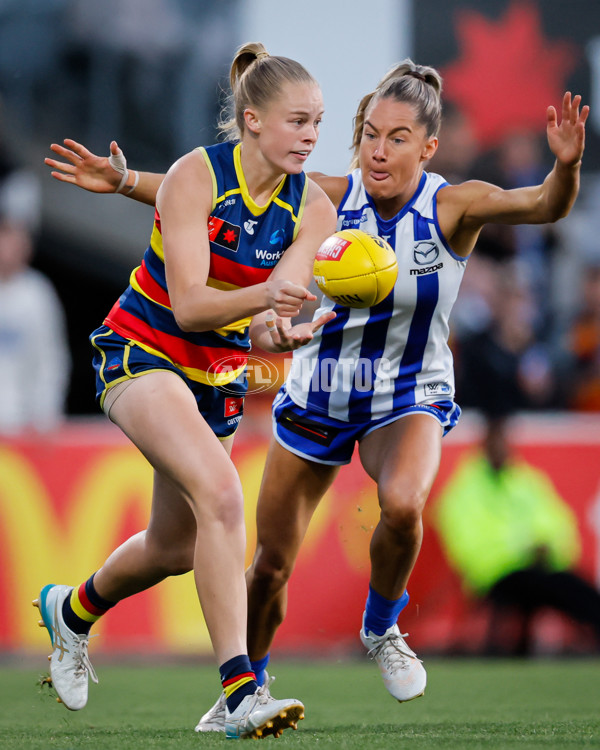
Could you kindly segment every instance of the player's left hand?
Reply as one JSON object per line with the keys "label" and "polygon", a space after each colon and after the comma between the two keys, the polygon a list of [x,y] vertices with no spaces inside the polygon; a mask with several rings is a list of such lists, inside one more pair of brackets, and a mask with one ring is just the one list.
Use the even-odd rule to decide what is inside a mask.
{"label": "player's left hand", "polygon": [[336,317],[336,313],[332,311],[321,314],[317,319],[310,322],[302,323],[293,326],[289,326],[289,319],[284,319],[280,317],[268,316],[266,320],[266,325],[271,337],[272,348],[269,349],[274,352],[284,352],[293,351],[310,342],[313,338],[316,331],[328,322],[332,320]]}
{"label": "player's left hand", "polygon": [[589,106],[585,105],[580,110],[581,96],[572,97],[571,92],[566,92],[563,97],[561,122],[559,124],[557,113],[553,105],[547,108],[547,134],[549,146],[558,161],[566,166],[574,166],[582,159],[585,143],[585,125],[589,112]]}

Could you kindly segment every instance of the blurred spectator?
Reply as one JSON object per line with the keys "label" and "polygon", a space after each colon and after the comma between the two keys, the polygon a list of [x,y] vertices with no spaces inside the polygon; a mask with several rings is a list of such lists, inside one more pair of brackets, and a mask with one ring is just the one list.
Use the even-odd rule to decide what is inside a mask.
{"label": "blurred spectator", "polygon": [[39,180],[34,173],[17,162],[13,154],[16,148],[11,145],[7,133],[7,127],[4,115],[4,103],[0,98],[0,216],[11,220],[27,227],[30,231],[34,232],[39,228],[41,216],[41,189]]}
{"label": "blurred spectator", "polygon": [[467,336],[456,343],[457,357],[457,397],[461,406],[476,408],[491,416],[507,416],[519,410],[549,408],[557,405],[559,389],[551,352],[536,336],[539,312],[527,284],[521,277],[519,267],[512,263],[497,267],[489,292],[490,317],[488,323],[482,331]]}
{"label": "blurred spectator", "polygon": [[[492,607],[486,652],[495,654],[498,650],[522,656],[531,653],[534,617],[541,609],[550,608],[562,612],[577,622],[591,626],[600,647],[600,592],[572,571],[581,552],[576,516],[558,493],[548,476],[513,454],[507,436],[507,420],[503,417],[487,419],[482,449],[464,459],[444,489],[435,508],[435,523],[449,562],[460,575],[467,591],[473,596],[485,599]],[[502,632],[503,619],[510,614],[517,617],[519,631],[515,643],[500,643],[497,635]]]}
{"label": "blurred spectator", "polygon": [[580,299],[580,308],[570,326],[566,338],[566,347],[570,357],[570,364],[566,372],[565,395],[568,407],[581,411],[600,411],[600,262],[584,267]]}
{"label": "blurred spectator", "polygon": [[70,369],[70,358],[66,335],[63,308],[53,287],[47,278],[29,266],[33,249],[32,235],[24,225],[4,219],[0,221],[0,433],[13,434],[29,429],[48,431],[57,426],[63,414]]}

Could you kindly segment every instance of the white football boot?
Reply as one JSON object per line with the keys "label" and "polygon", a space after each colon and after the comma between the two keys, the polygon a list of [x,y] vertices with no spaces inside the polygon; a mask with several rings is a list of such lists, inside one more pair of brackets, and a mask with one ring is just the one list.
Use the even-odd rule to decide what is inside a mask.
{"label": "white football boot", "polygon": [[[226,701],[225,694],[223,691],[215,703],[208,712],[203,715],[195,728],[195,732],[225,732],[225,717]],[[258,688],[257,693],[271,698],[269,687],[276,678],[270,675],[265,671],[265,680],[262,686]]]}
{"label": "white football boot", "polygon": [[409,634],[401,634],[396,624],[389,628],[383,635],[379,636],[371,632],[367,633],[363,626],[360,633],[361,641],[368,651],[368,655],[378,664],[385,685],[390,694],[400,702],[406,702],[423,695],[426,687],[426,672],[421,662],[413,651],[409,648],[404,639]]}
{"label": "white football boot", "polygon": [[89,659],[88,652],[89,636],[75,633],[68,628],[63,620],[62,611],[63,602],[71,593],[73,587],[49,584],[42,589],[39,598],[33,601],[33,605],[39,608],[42,618],[38,625],[47,628],[53,648],[53,653],[49,656],[51,681],[60,701],[70,710],[74,711],[82,709],[86,705],[88,697],[88,676],[97,684],[98,679]]}
{"label": "white football boot", "polygon": [[278,700],[272,697],[269,690],[269,684],[275,679],[266,677],[264,685],[259,687],[254,694],[245,697],[235,711],[231,712],[225,707],[225,730],[227,738],[245,738],[260,739],[270,735],[278,738],[286,728],[297,729],[297,722],[304,718],[304,706],[300,701],[293,699]]}
{"label": "white football boot", "polygon": [[195,728],[195,732],[225,732],[225,725],[226,703],[225,693],[221,692],[218,699],[212,707],[201,718]]}

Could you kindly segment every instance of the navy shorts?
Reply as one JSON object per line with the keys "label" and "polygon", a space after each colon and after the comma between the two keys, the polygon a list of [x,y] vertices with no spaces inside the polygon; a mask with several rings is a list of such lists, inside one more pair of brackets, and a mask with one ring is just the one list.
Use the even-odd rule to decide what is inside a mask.
{"label": "navy shorts", "polygon": [[218,438],[223,439],[234,434],[243,416],[244,398],[247,388],[247,384],[245,372],[236,380],[227,384],[227,391],[221,390],[217,387],[200,383],[189,378],[168,359],[150,353],[132,341],[124,338],[104,325],[91,333],[90,340],[94,348],[93,366],[96,373],[96,399],[102,409],[105,396],[108,390],[117,384],[153,371],[171,371],[182,379],[194,394],[199,411]]}
{"label": "navy shorts", "polygon": [[315,462],[331,465],[342,465],[350,462],[357,442],[373,431],[409,414],[416,413],[428,413],[439,421],[445,434],[456,425],[461,413],[460,407],[451,400],[438,401],[433,404],[419,404],[405,407],[378,419],[355,423],[350,423],[334,419],[299,406],[290,398],[284,384],[272,404],[274,436],[281,445],[294,454]]}

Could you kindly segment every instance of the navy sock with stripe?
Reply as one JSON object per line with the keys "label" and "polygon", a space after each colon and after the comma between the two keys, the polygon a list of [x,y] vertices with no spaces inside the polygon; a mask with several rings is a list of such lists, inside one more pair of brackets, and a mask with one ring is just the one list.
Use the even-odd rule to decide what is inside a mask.
{"label": "navy sock with stripe", "polygon": [[222,683],[226,698],[227,709],[232,713],[247,695],[252,695],[258,688],[254,672],[253,673],[248,655],[239,655],[222,664],[219,669]]}
{"label": "navy sock with stripe", "polygon": [[78,634],[88,634],[93,623],[95,622],[111,608],[115,606],[115,602],[107,601],[98,594],[94,586],[94,574],[79,586],[74,588],[70,595],[63,601],[62,613],[64,621],[68,628]]}

